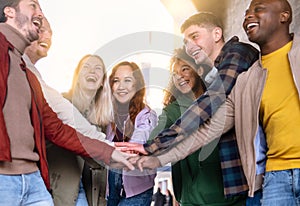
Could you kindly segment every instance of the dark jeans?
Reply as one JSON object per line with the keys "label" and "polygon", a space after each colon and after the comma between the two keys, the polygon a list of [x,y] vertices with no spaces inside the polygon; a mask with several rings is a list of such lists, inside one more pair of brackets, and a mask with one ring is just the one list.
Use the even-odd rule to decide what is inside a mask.
{"label": "dark jeans", "polygon": [[126,195],[124,189],[123,190],[122,172],[118,170],[109,170],[108,175],[109,192],[107,202],[107,206],[150,206],[153,193],[153,188],[148,189],[148,190],[141,193],[132,197],[126,198]]}
{"label": "dark jeans", "polygon": [[261,205],[262,195],[262,191],[261,189],[259,190],[254,193],[254,197],[247,197],[246,202],[246,206],[261,206],[262,204]]}

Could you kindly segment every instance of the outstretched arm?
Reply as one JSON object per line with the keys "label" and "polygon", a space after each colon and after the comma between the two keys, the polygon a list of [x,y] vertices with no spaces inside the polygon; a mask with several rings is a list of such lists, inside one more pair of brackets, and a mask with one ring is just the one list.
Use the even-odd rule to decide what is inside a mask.
{"label": "outstretched arm", "polygon": [[52,109],[62,121],[63,123],[68,125],[75,129],[82,134],[91,138],[100,140],[112,145],[114,144],[104,138],[107,136],[102,132],[98,130],[96,126],[89,123],[87,119],[81,114],[73,104],[62,96],[62,94],[48,85],[46,83],[37,69],[32,63],[29,57],[24,53],[23,58],[27,66],[33,73],[38,80],[42,88],[43,94],[47,102]]}
{"label": "outstretched arm", "polygon": [[213,115],[225,101],[228,94],[230,94],[232,89],[235,84],[238,75],[243,72],[248,70],[249,67],[258,59],[259,53],[255,48],[248,44],[240,43],[234,38],[225,44],[220,54],[215,61],[215,66],[218,70],[218,75],[211,85],[208,87],[207,92],[200,96],[178,120],[170,128],[163,131],[151,142],[144,145],[145,150],[150,154],[151,154],[160,149],[165,149],[177,141],[178,136],[182,135],[187,136],[193,132]]}
{"label": "outstretched arm", "polygon": [[176,162],[183,159],[197,150],[201,147],[207,144],[216,139],[229,130],[234,126],[234,110],[232,102],[228,99],[220,108],[211,119],[198,128],[199,129],[191,134],[186,138],[184,135],[180,135],[176,138],[176,142],[170,147],[156,154],[149,156],[145,156],[140,158],[137,162],[137,166],[141,169],[146,168],[153,169],[164,165],[170,162]]}

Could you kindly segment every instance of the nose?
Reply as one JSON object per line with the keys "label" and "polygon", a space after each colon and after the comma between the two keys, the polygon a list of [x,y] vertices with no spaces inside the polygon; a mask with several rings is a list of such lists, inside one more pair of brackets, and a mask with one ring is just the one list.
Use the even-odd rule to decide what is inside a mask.
{"label": "nose", "polygon": [[46,40],[47,40],[50,45],[52,44],[52,34],[49,32],[45,32],[45,36],[44,34]]}
{"label": "nose", "polygon": [[120,81],[117,86],[117,89],[120,90],[124,89],[125,88],[124,84],[125,86],[125,82],[124,81]]}
{"label": "nose", "polygon": [[183,76],[181,72],[179,70],[178,72],[174,72],[173,75],[173,77],[176,79],[174,80],[178,80],[182,78],[183,78]]}
{"label": "nose", "polygon": [[245,14],[244,19],[245,20],[253,18],[254,14],[252,10],[248,9]]}
{"label": "nose", "polygon": [[186,53],[190,56],[192,56],[192,52],[193,52],[195,46],[196,46],[194,42],[190,40],[189,40],[185,41],[185,43]]}
{"label": "nose", "polygon": [[35,10],[35,12],[39,19],[40,17],[41,21],[44,17],[44,15],[40,6],[38,5]]}
{"label": "nose", "polygon": [[95,67],[91,66],[89,66],[88,69],[89,73],[95,73],[96,69]]}

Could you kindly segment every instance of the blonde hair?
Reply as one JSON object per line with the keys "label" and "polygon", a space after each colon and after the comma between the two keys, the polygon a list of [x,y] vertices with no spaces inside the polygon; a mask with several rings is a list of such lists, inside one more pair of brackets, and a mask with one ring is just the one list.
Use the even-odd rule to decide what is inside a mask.
{"label": "blonde hair", "polygon": [[[83,57],[79,62],[74,72],[71,90],[64,94],[65,97],[71,101],[74,105],[90,122],[98,125],[103,128],[113,121],[113,113],[112,94],[111,89],[109,84],[105,67],[103,60],[98,55],[94,55],[88,54]],[[96,92],[95,96],[91,99],[87,98],[82,89],[78,83],[79,74],[83,64],[85,60],[92,57],[96,57],[102,62],[103,66],[103,83],[100,87]]]}

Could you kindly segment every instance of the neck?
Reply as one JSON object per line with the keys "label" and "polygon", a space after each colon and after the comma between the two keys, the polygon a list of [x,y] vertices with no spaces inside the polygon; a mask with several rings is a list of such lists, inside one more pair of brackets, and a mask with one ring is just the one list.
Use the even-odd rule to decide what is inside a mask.
{"label": "neck", "polygon": [[217,57],[220,53],[225,43],[224,42],[220,40],[216,45],[214,51],[209,57],[212,61],[213,62],[215,61]]}
{"label": "neck", "polygon": [[85,97],[88,101],[88,102],[92,102],[94,100],[96,93],[96,91],[92,90],[94,91],[90,90],[84,90],[83,93]]}
{"label": "neck", "polygon": [[[268,41],[264,43],[258,43],[259,47],[260,47],[261,53],[262,55],[266,55],[271,53],[279,49],[285,45],[292,40],[292,36],[290,34],[286,34],[281,36],[279,37],[281,38],[273,38],[273,40]],[[281,39],[280,40],[280,41],[277,40]]]}
{"label": "neck", "polygon": [[34,65],[35,65],[40,58],[36,58],[30,57],[29,58]]}
{"label": "neck", "polygon": [[33,65],[34,65],[38,62],[37,61],[41,59],[42,57],[39,56],[34,54],[35,53],[32,53],[28,48],[27,50],[26,48],[25,53],[29,58]]}
{"label": "neck", "polygon": [[116,110],[118,114],[123,115],[127,115],[129,112],[129,104],[123,104],[117,103],[117,107]]}

